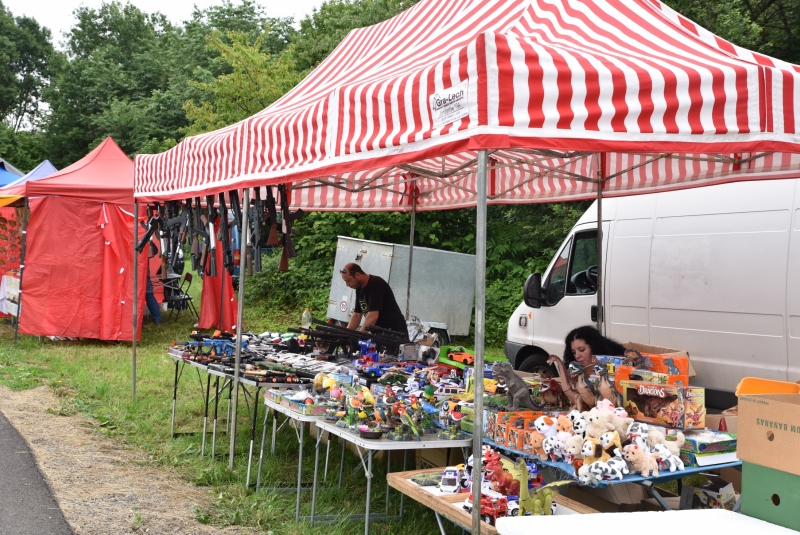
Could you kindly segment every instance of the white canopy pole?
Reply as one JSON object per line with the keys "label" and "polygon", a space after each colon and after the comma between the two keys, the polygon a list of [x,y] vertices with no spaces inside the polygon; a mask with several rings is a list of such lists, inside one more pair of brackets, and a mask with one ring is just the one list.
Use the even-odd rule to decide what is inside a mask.
{"label": "white canopy pole", "polygon": [[602,264],[603,241],[602,214],[602,193],[604,181],[605,153],[598,153],[597,178],[597,280],[596,284],[597,288],[597,312],[596,319],[598,331],[603,335],[603,322],[604,324],[603,310],[602,273],[603,275]]}
{"label": "white canopy pole", "polygon": [[408,270],[405,317],[408,321],[410,317],[410,299],[412,275],[412,270],[415,228],[415,223],[417,199],[416,192],[416,181],[412,181],[412,208],[410,226],[410,240],[409,253]]}
{"label": "white canopy pole", "polygon": [[[240,262],[239,279],[239,295],[236,331],[235,359],[233,389],[233,416],[231,424],[229,468],[233,469],[234,461],[236,430],[238,402],[238,390],[241,358],[242,326],[245,281],[246,271]],[[249,213],[249,189],[245,189],[242,204],[241,227],[243,230],[240,243],[240,248],[244,249],[249,247],[250,236]],[[258,399],[253,402],[258,404]]]}
{"label": "white canopy pole", "polygon": [[472,533],[481,534],[481,518],[480,511],[482,478],[481,473],[483,410],[483,399],[484,385],[483,381],[485,322],[486,241],[487,217],[487,151],[482,150],[478,152],[477,185],[476,259],[475,328],[475,338],[474,385],[473,389],[474,395],[473,460],[472,483],[473,504],[472,515]]}
{"label": "white canopy pole", "polygon": [[137,337],[138,297],[138,262],[139,254],[136,249],[138,243],[139,213],[138,202],[134,202],[133,219],[133,273],[132,316],[132,400],[135,401],[136,389],[136,357]]}

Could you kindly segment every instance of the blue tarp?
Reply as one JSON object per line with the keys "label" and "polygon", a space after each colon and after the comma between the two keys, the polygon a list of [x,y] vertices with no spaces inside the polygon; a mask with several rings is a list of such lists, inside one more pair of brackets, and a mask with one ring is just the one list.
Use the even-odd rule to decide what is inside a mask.
{"label": "blue tarp", "polygon": [[10,172],[0,169],[0,186],[4,187],[20,178],[20,176]]}
{"label": "blue tarp", "polygon": [[4,185],[9,187],[18,185],[29,181],[33,181],[45,178],[57,172],[57,169],[53,166],[49,160],[44,160],[42,163],[25,175],[21,177],[15,177],[15,181]]}

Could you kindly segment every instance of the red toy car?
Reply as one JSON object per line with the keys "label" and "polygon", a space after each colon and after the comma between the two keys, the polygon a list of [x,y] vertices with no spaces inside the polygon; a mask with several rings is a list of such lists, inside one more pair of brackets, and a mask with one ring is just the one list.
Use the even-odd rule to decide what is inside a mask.
{"label": "red toy car", "polygon": [[[494,492],[484,489],[481,495],[481,507],[480,514],[484,522],[494,526],[497,518],[508,516],[508,498],[496,492]],[[471,492],[468,498],[464,501],[463,508],[469,512],[472,512],[472,503],[473,497]]]}

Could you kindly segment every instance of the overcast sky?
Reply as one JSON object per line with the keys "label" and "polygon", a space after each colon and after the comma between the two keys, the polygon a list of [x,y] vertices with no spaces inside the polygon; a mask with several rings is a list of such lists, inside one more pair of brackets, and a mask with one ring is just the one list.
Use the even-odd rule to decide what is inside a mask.
{"label": "overcast sky", "polygon": [[[61,34],[69,29],[75,22],[72,12],[78,7],[83,6],[97,8],[102,4],[102,0],[0,0],[15,16],[27,15],[34,18],[42,25],[51,29],[56,47],[63,38]],[[178,23],[190,18],[194,6],[203,9],[211,5],[221,4],[221,0],[130,0],[131,3],[148,13],[159,11],[166,15],[172,22]],[[322,4],[323,0],[261,0],[257,2],[265,8],[267,16],[274,17],[294,16],[296,21]],[[234,4],[238,4],[240,0],[234,0]]]}

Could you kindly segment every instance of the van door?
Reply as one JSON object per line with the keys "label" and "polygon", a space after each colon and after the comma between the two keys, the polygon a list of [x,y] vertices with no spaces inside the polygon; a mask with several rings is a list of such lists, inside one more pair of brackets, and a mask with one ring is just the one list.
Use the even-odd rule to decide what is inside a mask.
{"label": "van door", "polygon": [[800,180],[795,180],[795,189],[790,236],[789,253],[787,275],[787,335],[788,359],[787,380],[792,381],[800,381]]}
{"label": "van door", "polygon": [[[546,305],[534,313],[534,343],[551,354],[563,355],[564,339],[569,331],[581,325],[593,324],[592,309],[597,303],[596,291],[597,277],[597,230],[588,226],[582,229],[578,229],[570,236],[562,247],[546,275],[543,287]],[[604,244],[608,243],[608,223],[604,223]]]}

